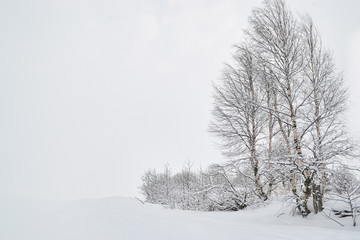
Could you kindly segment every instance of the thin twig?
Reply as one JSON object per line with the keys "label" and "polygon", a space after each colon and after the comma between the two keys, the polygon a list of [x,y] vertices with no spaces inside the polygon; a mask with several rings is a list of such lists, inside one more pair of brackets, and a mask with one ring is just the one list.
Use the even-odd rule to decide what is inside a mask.
{"label": "thin twig", "polygon": [[136,197],[134,198],[136,199],[142,203],[143,204],[145,204],[143,201]]}
{"label": "thin twig", "polygon": [[332,218],[326,214],[322,212],[321,212],[323,215],[332,220],[339,224],[339,225],[343,226],[345,226],[336,220]]}

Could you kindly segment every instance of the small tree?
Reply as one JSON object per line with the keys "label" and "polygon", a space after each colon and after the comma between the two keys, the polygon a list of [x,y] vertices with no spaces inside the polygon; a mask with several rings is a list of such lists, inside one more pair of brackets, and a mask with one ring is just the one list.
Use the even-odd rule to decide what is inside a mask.
{"label": "small tree", "polygon": [[340,201],[346,204],[349,208],[348,210],[344,209],[345,210],[333,210],[336,215],[340,215],[340,217],[344,217],[351,216],[353,220],[353,226],[356,226],[356,217],[360,210],[360,182],[356,176],[349,170],[347,166],[341,165],[332,173],[331,184],[334,190],[330,194],[331,198],[334,200]]}

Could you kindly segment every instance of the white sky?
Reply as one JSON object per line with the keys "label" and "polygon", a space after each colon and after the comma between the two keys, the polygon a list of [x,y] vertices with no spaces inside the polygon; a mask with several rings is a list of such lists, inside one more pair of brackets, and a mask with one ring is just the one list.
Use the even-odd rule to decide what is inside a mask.
{"label": "white sky", "polygon": [[[193,162],[196,169],[223,160],[206,128],[211,117],[212,91],[211,82],[218,78],[224,62],[230,58],[233,43],[242,42],[242,29],[247,28],[247,19],[252,8],[262,1],[218,0],[151,0],[117,1],[113,0],[81,1],[14,0],[0,2],[0,198],[44,198],[67,199],[98,197],[113,195],[139,196],[140,177],[147,168],[162,169],[164,163],[168,162],[176,172],[188,159]],[[360,2],[356,0],[306,0],[298,1],[292,0],[287,2],[295,12],[310,12],[322,34],[324,44],[333,51],[337,66],[344,71],[350,93],[348,117],[349,128],[356,138],[360,136],[358,121],[360,114],[360,83],[358,79],[360,64]]]}

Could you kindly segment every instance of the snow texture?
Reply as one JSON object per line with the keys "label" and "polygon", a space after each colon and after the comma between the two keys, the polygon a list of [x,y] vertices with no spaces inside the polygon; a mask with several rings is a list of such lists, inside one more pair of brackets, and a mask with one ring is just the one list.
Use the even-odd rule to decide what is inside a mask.
{"label": "snow texture", "polygon": [[342,219],[347,226],[343,227],[319,214],[315,215],[310,214],[307,218],[289,215],[290,209],[278,202],[274,201],[267,206],[256,209],[248,209],[236,212],[200,212],[169,209],[160,206],[147,203],[143,204],[136,199],[119,197],[83,200],[65,202],[46,201],[36,200],[0,200],[0,239],[7,240],[55,240],[60,239],[73,240],[89,240],[96,239],[100,240],[123,239],[154,239],[158,240],[181,239],[205,239],[209,240],[216,239],[291,239],[315,239],[319,240],[342,239],[360,239],[359,227],[351,228],[351,219]]}

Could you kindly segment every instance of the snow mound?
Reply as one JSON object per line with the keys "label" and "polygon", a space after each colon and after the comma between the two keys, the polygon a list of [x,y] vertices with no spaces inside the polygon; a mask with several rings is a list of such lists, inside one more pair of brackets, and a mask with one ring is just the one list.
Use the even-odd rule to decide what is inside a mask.
{"label": "snow mound", "polygon": [[146,203],[144,204],[134,198],[112,197],[110,198],[81,200],[66,202],[31,200],[0,200],[0,239],[9,240],[31,240],[52,239],[76,240],[147,239],[165,240],[174,239],[204,239],[208,240],[217,239],[317,239],[359,239],[359,228],[348,226],[343,227],[321,215],[311,215],[307,218],[289,215],[289,209],[285,207],[279,202],[275,201],[268,206],[257,209],[248,209],[237,212],[199,212],[168,209],[161,206]]}

